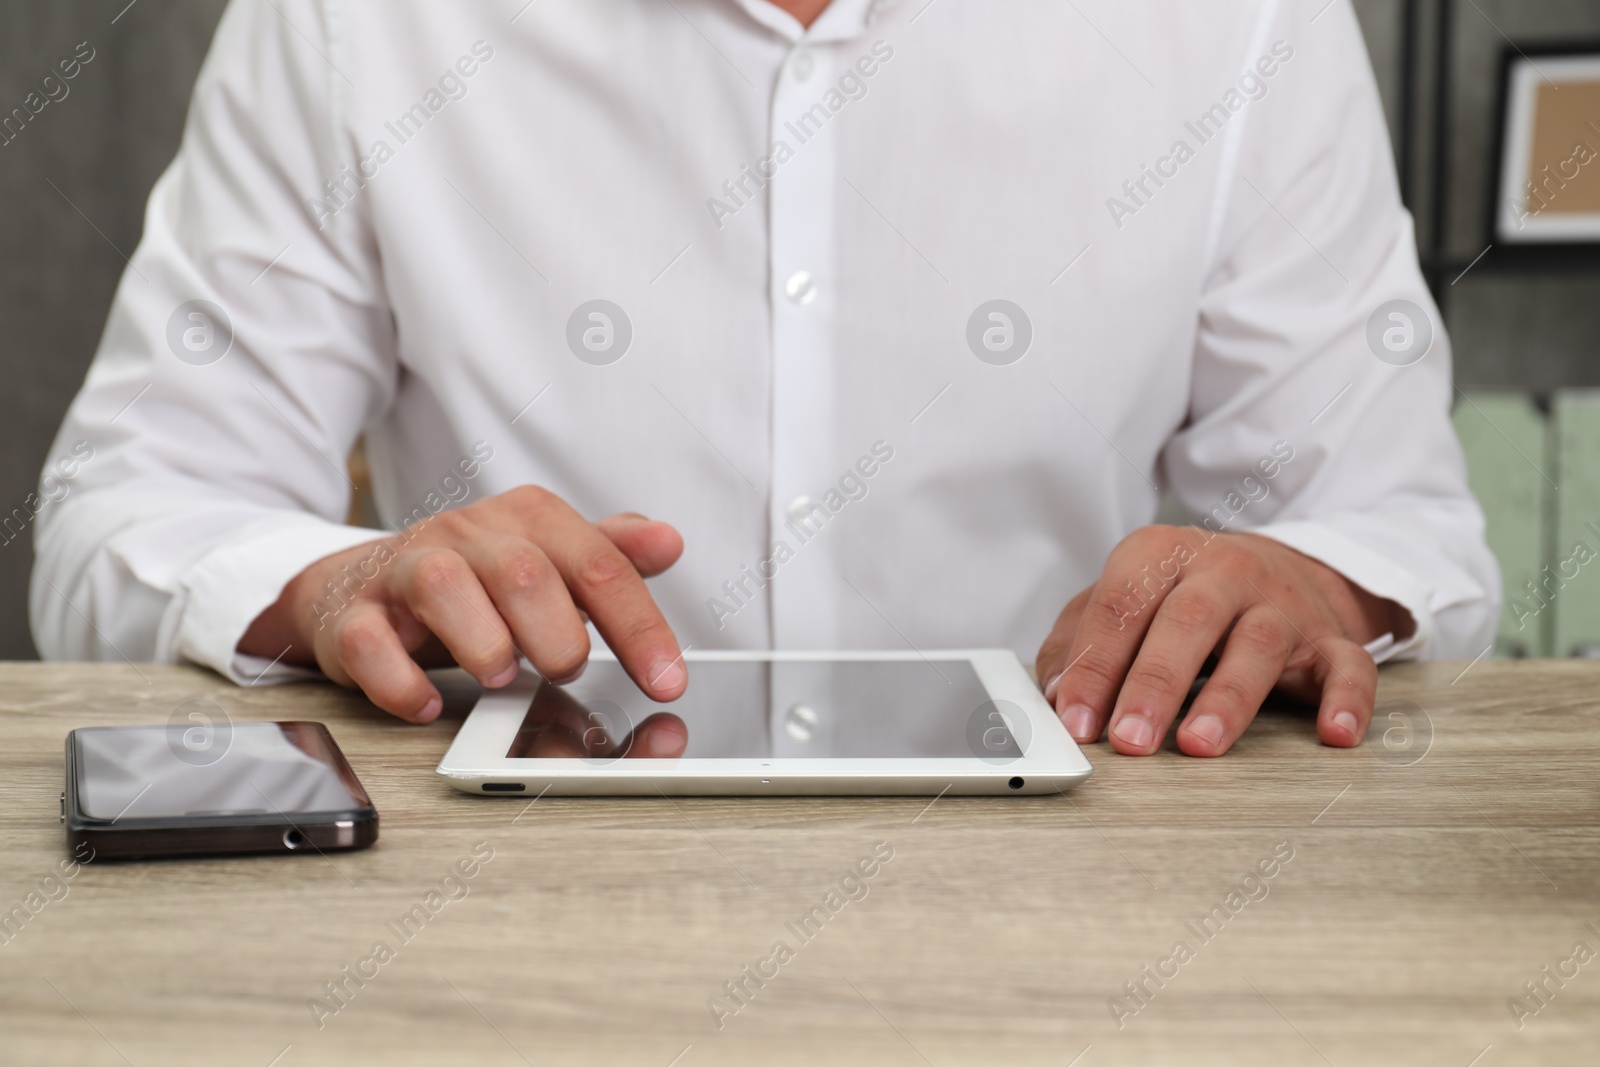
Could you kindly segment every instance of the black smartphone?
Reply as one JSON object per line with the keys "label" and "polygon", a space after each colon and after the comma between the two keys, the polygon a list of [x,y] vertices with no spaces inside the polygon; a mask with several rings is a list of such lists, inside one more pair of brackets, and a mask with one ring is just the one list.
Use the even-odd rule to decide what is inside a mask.
{"label": "black smartphone", "polygon": [[62,815],[74,855],[89,848],[96,859],[303,851],[312,853],[363,848],[377,840],[378,816],[367,794],[324,724],[313,722],[231,722],[224,720],[199,726],[182,724],[80,728],[68,733]]}

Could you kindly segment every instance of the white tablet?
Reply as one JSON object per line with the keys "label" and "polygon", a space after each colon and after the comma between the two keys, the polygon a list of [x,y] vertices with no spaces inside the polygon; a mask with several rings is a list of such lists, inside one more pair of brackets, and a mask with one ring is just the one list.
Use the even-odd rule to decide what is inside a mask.
{"label": "white tablet", "polygon": [[[508,687],[483,693],[436,771],[461,791],[499,795],[707,795],[1036,794],[1062,791],[1087,779],[1093,770],[1013,653],[1003,649],[929,652],[688,652],[689,685],[683,697],[666,705],[645,698],[614,658],[596,655],[579,681],[558,688],[528,669]],[[661,712],[679,716],[687,730],[687,746],[681,758],[645,758],[628,753],[636,725]]]}

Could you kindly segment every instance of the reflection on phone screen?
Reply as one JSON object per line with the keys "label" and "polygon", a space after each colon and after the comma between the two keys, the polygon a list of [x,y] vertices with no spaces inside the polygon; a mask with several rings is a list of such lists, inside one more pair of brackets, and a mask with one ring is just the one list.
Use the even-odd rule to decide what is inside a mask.
{"label": "reflection on phone screen", "polygon": [[262,722],[236,723],[207,723],[203,746],[193,740],[198,727],[186,728],[181,725],[85,728],[75,731],[78,802],[85,816],[107,820],[253,814],[297,814],[344,811],[370,804],[359,783],[343,774],[323,744],[323,735],[310,724]]}

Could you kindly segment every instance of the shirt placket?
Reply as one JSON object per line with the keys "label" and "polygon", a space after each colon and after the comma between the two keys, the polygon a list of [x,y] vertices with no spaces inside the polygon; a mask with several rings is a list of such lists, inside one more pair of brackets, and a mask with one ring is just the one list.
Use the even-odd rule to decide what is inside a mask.
{"label": "shirt placket", "polygon": [[[769,201],[770,219],[769,270],[773,339],[771,486],[769,563],[762,563],[769,581],[772,640],[777,648],[823,648],[837,642],[838,580],[825,577],[834,573],[830,533],[809,518],[833,480],[822,467],[832,456],[827,443],[834,439],[836,373],[833,330],[838,307],[834,246],[837,175],[837,118],[810,110],[822,101],[831,79],[833,47],[802,39],[790,50],[777,79],[771,112]],[[783,548],[793,555],[780,563]]]}

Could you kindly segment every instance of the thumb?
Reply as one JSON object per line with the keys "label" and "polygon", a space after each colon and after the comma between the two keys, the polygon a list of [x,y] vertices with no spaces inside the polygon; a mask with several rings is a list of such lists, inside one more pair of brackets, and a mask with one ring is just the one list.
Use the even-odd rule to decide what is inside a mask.
{"label": "thumb", "polygon": [[1061,675],[1072,661],[1076,638],[1091,588],[1075,596],[1061,612],[1049,635],[1045,639],[1036,657],[1035,668],[1037,682],[1046,698],[1059,713],[1055,699]]}

